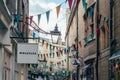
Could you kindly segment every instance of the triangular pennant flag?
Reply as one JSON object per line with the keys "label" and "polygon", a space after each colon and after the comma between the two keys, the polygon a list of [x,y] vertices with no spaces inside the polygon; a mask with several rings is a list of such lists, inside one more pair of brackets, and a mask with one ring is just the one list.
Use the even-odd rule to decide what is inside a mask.
{"label": "triangular pennant flag", "polygon": [[68,47],[68,52],[70,52],[70,47]]}
{"label": "triangular pennant flag", "polygon": [[62,50],[60,50],[61,55],[63,55]]}
{"label": "triangular pennant flag", "polygon": [[86,0],[82,0],[83,8],[85,6]]}
{"label": "triangular pennant flag", "polygon": [[66,47],[64,50],[64,54],[66,54]]}
{"label": "triangular pennant flag", "polygon": [[58,52],[56,52],[57,56],[58,58]]}
{"label": "triangular pennant flag", "polygon": [[27,32],[28,36],[30,35],[30,31],[29,27]]}
{"label": "triangular pennant flag", "polygon": [[25,23],[26,19],[26,16],[24,16],[23,18],[22,27],[23,32],[24,30]]}
{"label": "triangular pennant flag", "polygon": [[38,37],[38,42],[40,42],[40,37]]}
{"label": "triangular pennant flag", "polygon": [[94,36],[93,32],[92,34],[91,32],[90,37],[93,41]]}
{"label": "triangular pennant flag", "polygon": [[55,54],[56,53],[53,53],[53,59]]}
{"label": "triangular pennant flag", "polygon": [[49,49],[51,50],[52,49],[52,45],[50,43]]}
{"label": "triangular pennant flag", "polygon": [[81,41],[79,41],[79,46],[82,47]]}
{"label": "triangular pennant flag", "polygon": [[68,0],[66,0],[65,2],[66,4]]}
{"label": "triangular pennant flag", "polygon": [[109,32],[108,24],[105,22],[104,23],[104,27],[107,32]]}
{"label": "triangular pennant flag", "polygon": [[24,28],[25,24],[26,23],[22,22],[22,31],[24,31]]}
{"label": "triangular pennant flag", "polygon": [[14,19],[14,24],[17,23],[17,25],[20,20],[20,15],[16,15]]}
{"label": "triangular pennant flag", "polygon": [[70,10],[71,10],[72,4],[72,0],[68,0],[68,2]]}
{"label": "triangular pennant flag", "polygon": [[46,48],[48,48],[48,43],[46,43]]}
{"label": "triangular pennant flag", "polygon": [[55,46],[53,46],[53,51],[55,48]]}
{"label": "triangular pennant flag", "polygon": [[33,40],[35,37],[35,32],[33,32]]}
{"label": "triangular pennant flag", "polygon": [[77,45],[73,44],[73,49],[76,50],[76,46]]}
{"label": "triangular pennant flag", "polygon": [[94,8],[90,7],[90,16],[92,19],[93,15],[93,9]]}
{"label": "triangular pennant flag", "polygon": [[42,38],[42,47],[44,44],[44,40]]}
{"label": "triangular pennant flag", "polygon": [[87,45],[88,42],[88,38],[86,37],[85,36],[84,40]]}
{"label": "triangular pennant flag", "polygon": [[49,54],[50,56],[51,59],[51,53]]}
{"label": "triangular pennant flag", "polygon": [[56,7],[57,18],[58,18],[60,10],[61,5],[60,5]]}
{"label": "triangular pennant flag", "polygon": [[50,11],[48,11],[46,13],[47,22],[48,24],[49,20]]}
{"label": "triangular pennant flag", "polygon": [[39,25],[41,17],[41,14],[39,14],[38,17],[38,25]]}
{"label": "triangular pennant flag", "polygon": [[100,29],[98,27],[97,31],[97,35],[100,36]]}
{"label": "triangular pennant flag", "polygon": [[30,16],[30,26],[33,20],[33,16]]}

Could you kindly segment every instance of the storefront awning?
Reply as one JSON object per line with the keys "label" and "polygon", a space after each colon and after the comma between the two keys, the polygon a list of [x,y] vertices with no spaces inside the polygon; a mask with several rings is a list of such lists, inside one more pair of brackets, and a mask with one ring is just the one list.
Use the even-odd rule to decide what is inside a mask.
{"label": "storefront awning", "polygon": [[119,50],[114,53],[113,54],[109,59],[110,60],[112,60],[116,58],[120,57],[120,50]]}

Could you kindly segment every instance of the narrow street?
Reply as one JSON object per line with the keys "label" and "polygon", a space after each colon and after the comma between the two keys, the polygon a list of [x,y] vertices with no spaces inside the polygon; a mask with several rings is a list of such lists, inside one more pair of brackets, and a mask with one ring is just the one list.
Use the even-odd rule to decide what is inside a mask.
{"label": "narrow street", "polygon": [[120,31],[120,0],[0,0],[0,80],[120,80],[120,35],[119,37]]}

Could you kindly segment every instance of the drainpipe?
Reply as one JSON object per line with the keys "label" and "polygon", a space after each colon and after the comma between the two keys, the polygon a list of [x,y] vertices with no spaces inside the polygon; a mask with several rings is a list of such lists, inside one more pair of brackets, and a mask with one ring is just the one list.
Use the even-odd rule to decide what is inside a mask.
{"label": "drainpipe", "polygon": [[110,28],[110,56],[112,56],[112,46],[111,42],[112,42],[113,37],[112,33],[113,35],[112,29],[113,19],[112,21],[113,11],[113,0],[110,0],[110,24],[109,22]]}
{"label": "drainpipe", "polygon": [[[96,80],[99,80],[98,73],[98,59],[100,54],[99,47],[99,36],[100,35],[96,34],[96,44],[97,48],[96,51],[97,49],[96,60],[96,67],[95,65],[96,69]],[[99,29],[99,23],[98,25],[99,18],[98,20],[99,10],[99,0],[97,0],[96,5],[97,17],[96,25],[96,29]]]}
{"label": "drainpipe", "polygon": [[[76,52],[77,56],[77,58],[76,56],[77,60],[79,58],[78,55],[79,56],[78,43],[78,6],[76,9],[76,23],[77,21],[76,25],[77,23],[76,27],[77,25],[76,30],[76,37],[77,35],[76,39],[77,51],[76,50],[77,54]],[[77,80],[79,80],[79,65],[77,65]]]}
{"label": "drainpipe", "polygon": [[[110,57],[111,57],[113,53],[112,52],[112,46],[113,34],[112,30],[113,20],[112,21],[113,17],[112,19],[113,15],[113,6],[114,0],[110,0],[110,20],[109,24],[110,28]],[[112,66],[110,64],[110,70],[109,74],[110,72],[109,76],[109,80],[111,80],[113,75],[112,72]],[[107,62],[112,63],[110,61]],[[108,65],[108,67],[109,67],[109,66]]]}

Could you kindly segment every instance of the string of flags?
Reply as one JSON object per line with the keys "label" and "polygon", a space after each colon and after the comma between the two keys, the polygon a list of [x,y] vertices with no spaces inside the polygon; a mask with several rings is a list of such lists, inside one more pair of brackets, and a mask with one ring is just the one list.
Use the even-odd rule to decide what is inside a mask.
{"label": "string of flags", "polygon": [[[14,24],[18,24],[19,22],[22,22],[22,29],[24,31],[25,24],[29,24],[32,28],[34,28],[34,30],[38,31],[37,31],[45,34],[50,34],[50,33],[46,32],[40,28],[40,29],[38,25],[39,25],[41,19],[42,14],[46,14],[47,23],[49,22],[49,17],[50,17],[50,11],[52,11],[52,10],[49,10],[45,12],[40,14],[37,14],[37,15],[33,15],[29,17],[28,16],[19,15],[18,13],[17,15],[14,15]],[[56,8],[57,19],[59,17],[59,14],[60,14],[61,5],[65,3],[68,1],[69,6],[71,8],[72,5],[72,0],[66,0],[62,3],[61,4],[54,8]],[[38,25],[33,21],[33,17],[36,16],[38,17]],[[23,16],[23,20],[21,20],[21,16]],[[27,21],[27,19],[29,19],[29,23],[25,21]],[[30,24],[29,23],[30,23]]]}
{"label": "string of flags", "polygon": [[[71,9],[73,0],[66,0],[60,4],[59,5],[55,7],[56,11],[57,19],[59,17],[61,6],[68,1],[68,4],[71,11]],[[46,14],[47,23],[49,23],[50,12],[53,10],[51,9],[49,10],[48,10],[42,13],[35,15],[30,16],[30,17],[37,16],[38,20],[38,25],[39,25],[41,18],[42,14]],[[54,9],[54,8],[53,7],[53,9]]]}

